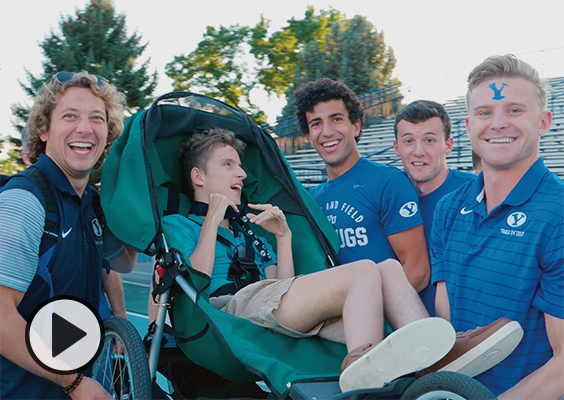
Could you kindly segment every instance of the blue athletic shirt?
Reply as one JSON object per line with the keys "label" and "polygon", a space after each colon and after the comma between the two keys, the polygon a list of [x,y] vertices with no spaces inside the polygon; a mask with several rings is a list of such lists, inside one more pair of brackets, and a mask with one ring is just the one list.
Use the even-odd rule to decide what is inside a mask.
{"label": "blue athletic shirt", "polygon": [[332,224],[341,240],[339,257],[342,264],[364,259],[369,259],[377,263],[390,258],[397,259],[387,237],[422,224],[422,219],[418,210],[417,195],[410,181],[399,169],[372,162],[362,157],[348,172],[309,190],[311,194]]}
{"label": "blue athletic shirt", "polygon": [[[435,210],[437,204],[442,197],[458,188],[464,183],[476,178],[476,174],[467,172],[449,169],[449,173],[445,181],[436,189],[432,192],[418,198],[420,211],[423,221],[425,239],[428,251],[430,248],[430,238],[433,221],[433,217]],[[418,293],[429,314],[432,317],[436,316],[435,306],[436,286],[430,283],[426,288]]]}
{"label": "blue athletic shirt", "polygon": [[545,167],[541,157],[527,172],[503,202],[487,214],[484,198],[483,174],[442,199],[437,206],[431,239],[432,283],[445,281],[449,300],[451,321],[456,331],[464,331],[488,324],[502,316],[519,322],[524,330],[524,336],[520,344],[509,357],[491,369],[476,377],[496,395],[504,392],[546,363],[551,358],[552,353],[545,326],[544,313],[564,319],[564,182]]}
{"label": "blue athletic shirt", "polygon": [[[187,218],[181,215],[176,214],[167,216],[162,219],[163,231],[166,237],[175,237],[178,242],[183,244],[180,250],[186,260],[192,254],[198,243],[204,218],[192,214]],[[227,280],[228,271],[237,248],[245,248],[245,241],[244,234],[240,232],[236,238],[232,231],[222,227],[218,227],[218,234],[227,240],[231,245],[229,246],[216,240],[214,266],[212,272],[210,286],[210,293],[214,293],[218,289],[223,286],[232,282]],[[263,260],[258,251],[255,251],[255,261],[261,273],[261,279],[265,279],[264,270],[269,266],[277,263],[277,257],[272,247],[264,238],[260,238],[273,258],[267,262]]]}

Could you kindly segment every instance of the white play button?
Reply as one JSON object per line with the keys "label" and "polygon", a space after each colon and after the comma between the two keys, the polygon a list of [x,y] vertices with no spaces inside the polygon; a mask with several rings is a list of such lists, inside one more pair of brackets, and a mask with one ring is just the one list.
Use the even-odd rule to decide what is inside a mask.
{"label": "white play button", "polygon": [[72,296],[55,296],[40,305],[31,315],[27,323],[25,338],[28,350],[36,362],[51,373],[68,374],[78,372],[89,366],[98,356],[102,348],[104,335],[103,324],[96,310],[89,304],[83,300]]}

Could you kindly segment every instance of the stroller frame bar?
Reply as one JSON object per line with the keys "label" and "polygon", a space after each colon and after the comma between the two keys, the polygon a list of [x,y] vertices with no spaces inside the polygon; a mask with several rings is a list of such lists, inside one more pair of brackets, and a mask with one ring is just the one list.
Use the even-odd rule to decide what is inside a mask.
{"label": "stroller frame bar", "polygon": [[[164,331],[166,316],[168,310],[171,293],[171,289],[169,288],[159,297],[159,305],[155,320],[155,329],[151,343],[148,360],[151,379],[154,380],[156,376],[161,344]],[[175,281],[191,300],[196,304],[197,296],[197,292],[182,275],[176,275]],[[180,271],[184,269],[181,259],[177,252],[173,254],[177,261]],[[165,252],[169,252],[169,248],[163,233],[162,238]]]}

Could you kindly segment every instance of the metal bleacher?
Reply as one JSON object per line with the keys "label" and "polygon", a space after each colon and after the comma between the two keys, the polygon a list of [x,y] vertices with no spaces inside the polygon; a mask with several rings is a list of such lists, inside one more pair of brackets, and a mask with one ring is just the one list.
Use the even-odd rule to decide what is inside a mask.
{"label": "metal bleacher", "polygon": [[[564,179],[564,77],[550,78],[548,82],[550,90],[547,107],[552,112],[553,120],[550,130],[540,140],[540,154],[548,168]],[[394,119],[390,118],[364,129],[358,148],[361,155],[373,161],[402,168],[401,159],[395,155],[393,148],[394,133],[393,129]],[[451,153],[446,157],[449,168],[472,171],[471,145],[465,129],[466,106],[464,97],[460,96],[456,100],[447,101],[444,105],[452,120],[452,136],[454,140],[454,145]],[[297,177],[307,188],[325,182],[327,178],[324,163],[313,148],[307,145],[302,149],[298,150],[293,154],[286,154],[285,156]]]}

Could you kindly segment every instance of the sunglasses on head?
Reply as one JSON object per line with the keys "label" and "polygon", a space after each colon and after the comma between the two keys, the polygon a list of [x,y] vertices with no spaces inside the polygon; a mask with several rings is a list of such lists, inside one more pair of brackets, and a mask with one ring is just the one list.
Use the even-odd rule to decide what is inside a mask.
{"label": "sunglasses on head", "polygon": [[[68,81],[72,79],[75,75],[75,73],[69,72],[58,72],[58,73],[54,75],[58,83],[63,84]],[[97,85],[101,87],[110,82],[106,78],[96,75],[95,75],[95,76],[97,80]]]}

